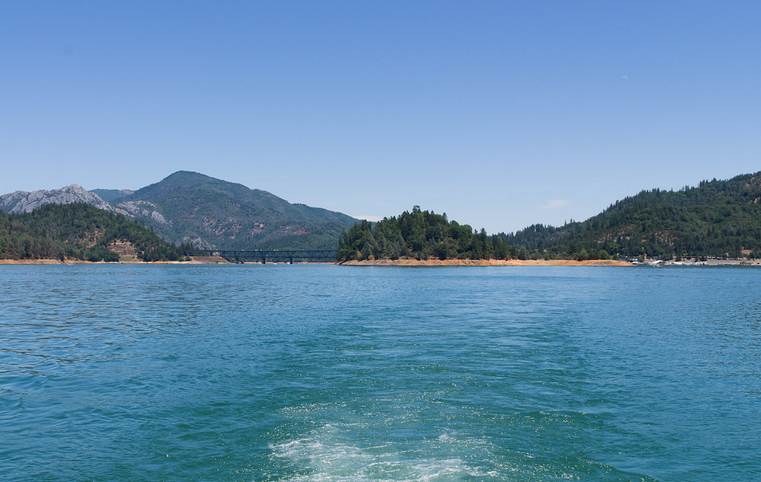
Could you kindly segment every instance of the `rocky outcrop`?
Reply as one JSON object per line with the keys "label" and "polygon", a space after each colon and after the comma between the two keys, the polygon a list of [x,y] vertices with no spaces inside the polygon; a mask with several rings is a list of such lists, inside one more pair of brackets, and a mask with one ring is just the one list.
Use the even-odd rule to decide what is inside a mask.
{"label": "rocky outcrop", "polygon": [[158,206],[150,201],[135,200],[131,201],[121,202],[116,205],[115,210],[120,213],[135,218],[141,218],[148,219],[152,222],[162,225],[168,223],[164,217],[158,210]]}
{"label": "rocky outcrop", "polygon": [[113,207],[95,194],[86,190],[80,186],[73,184],[60,189],[48,190],[41,190],[29,192],[19,191],[0,196],[0,210],[8,213],[17,214],[28,213],[39,207],[49,204],[63,204],[84,203],[108,211],[114,211]]}

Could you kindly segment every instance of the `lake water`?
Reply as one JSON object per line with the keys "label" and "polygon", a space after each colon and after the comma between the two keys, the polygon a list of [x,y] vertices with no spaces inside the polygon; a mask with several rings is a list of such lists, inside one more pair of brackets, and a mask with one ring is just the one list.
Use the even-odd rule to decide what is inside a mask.
{"label": "lake water", "polygon": [[0,480],[606,480],[761,480],[761,269],[536,268],[354,268],[331,266],[10,266],[0,267]]}

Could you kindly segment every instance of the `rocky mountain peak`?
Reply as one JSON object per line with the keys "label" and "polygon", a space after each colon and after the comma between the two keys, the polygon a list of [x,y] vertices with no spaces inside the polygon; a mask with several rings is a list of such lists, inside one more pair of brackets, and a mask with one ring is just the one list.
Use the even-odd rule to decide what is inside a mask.
{"label": "rocky mountain peak", "polygon": [[18,191],[0,196],[0,211],[17,214],[30,212],[39,207],[49,204],[61,204],[84,203],[104,210],[113,211],[112,207],[97,195],[76,184],[70,184],[59,189],[47,190],[40,190],[28,192],[24,191]]}

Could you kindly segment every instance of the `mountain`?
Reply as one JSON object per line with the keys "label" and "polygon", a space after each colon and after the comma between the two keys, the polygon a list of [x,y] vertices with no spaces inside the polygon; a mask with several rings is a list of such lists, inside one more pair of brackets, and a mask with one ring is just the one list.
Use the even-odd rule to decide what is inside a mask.
{"label": "mountain", "polygon": [[114,201],[114,208],[150,227],[165,239],[175,243],[190,243],[197,247],[235,249],[270,248],[334,249],[341,233],[355,223],[355,219],[343,214],[300,204],[292,204],[268,192],[225,181],[194,172],[178,171],[157,183],[145,187]]}
{"label": "mountain", "polygon": [[78,185],[69,185],[60,189],[50,190],[41,190],[30,192],[18,191],[0,196],[0,212],[13,213],[13,214],[28,213],[42,206],[49,204],[60,204],[83,203],[94,206],[100,209],[110,211],[114,210],[111,206],[95,193],[86,190]]}
{"label": "mountain", "polygon": [[138,190],[100,189],[88,191],[75,184],[56,190],[43,190],[31,192],[16,192],[0,196],[0,212],[13,213],[28,213],[44,205],[82,203],[130,217],[151,228],[163,238],[175,244],[188,243],[200,248],[250,249],[254,248],[283,249],[334,249],[341,233],[357,221],[341,213],[299,204],[292,204],[268,192],[221,180],[193,172],[179,171],[156,183]]}
{"label": "mountain", "polygon": [[94,261],[117,261],[121,259],[139,259],[150,261],[182,259],[180,249],[164,241],[149,229],[124,216],[103,210],[84,203],[66,204],[48,204],[28,213],[18,214],[0,213],[0,259],[38,259],[47,258],[60,259],[69,258]]}
{"label": "mountain", "polygon": [[523,256],[577,257],[626,256],[639,256],[645,254],[651,257],[694,256],[761,256],[761,172],[752,174],[741,175],[728,180],[703,181],[697,187],[686,187],[676,191],[653,189],[618,201],[599,214],[583,222],[573,222],[560,227],[534,225],[506,237],[507,242],[514,248],[519,248]]}

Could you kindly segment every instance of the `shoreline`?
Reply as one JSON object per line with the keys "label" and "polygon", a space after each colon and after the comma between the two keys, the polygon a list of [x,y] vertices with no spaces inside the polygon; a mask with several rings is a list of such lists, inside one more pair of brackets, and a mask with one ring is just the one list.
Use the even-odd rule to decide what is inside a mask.
{"label": "shoreline", "polygon": [[193,265],[197,266],[202,265],[226,265],[233,266],[244,265],[248,266],[255,265],[284,265],[288,264],[299,265],[325,265],[327,264],[334,265],[338,263],[331,261],[295,261],[291,263],[279,261],[269,261],[265,264],[258,262],[251,262],[237,263],[231,262],[221,257],[213,256],[203,256],[199,257],[193,257],[188,261],[144,261],[137,259],[128,259],[117,261],[92,261],[73,259],[67,259],[63,261],[56,259],[0,259],[0,266],[27,265]]}
{"label": "shoreline", "polygon": [[338,263],[343,266],[383,266],[406,267],[433,267],[460,266],[464,267],[471,266],[481,267],[496,266],[511,266],[515,267],[526,266],[556,266],[619,267],[632,267],[636,265],[628,261],[614,260],[585,260],[581,261],[573,260],[525,260],[511,259],[507,260],[493,259],[476,260],[464,259],[447,259],[443,260],[437,259],[420,260],[416,259],[399,259],[395,260],[385,259],[380,260],[365,260],[361,261],[357,260],[347,261]]}
{"label": "shoreline", "polygon": [[101,261],[91,261],[75,259],[64,259],[66,260],[44,258],[42,259],[0,259],[0,265],[102,265],[112,265],[116,264],[135,265],[202,265],[225,264],[232,264],[223,258],[213,257],[191,257],[190,261],[144,261],[137,259],[127,259],[113,262]]}
{"label": "shoreline", "polygon": [[640,266],[659,267],[761,267],[761,260],[748,260],[732,259],[720,260],[714,259],[696,262],[675,261],[635,263],[621,260],[585,260],[581,261],[564,259],[548,260],[522,260],[514,259],[504,260],[494,259],[482,260],[460,259],[431,259],[425,260],[409,259],[353,260],[341,262],[321,261],[273,262],[269,261],[265,264],[254,262],[234,263],[220,257],[201,256],[203,257],[193,257],[188,261],[142,261],[138,259],[126,259],[114,262],[67,259],[63,261],[56,259],[0,259],[0,266],[65,265],[181,265],[185,266],[242,265],[250,266],[255,265],[330,265],[354,267],[514,267],[632,267]]}

